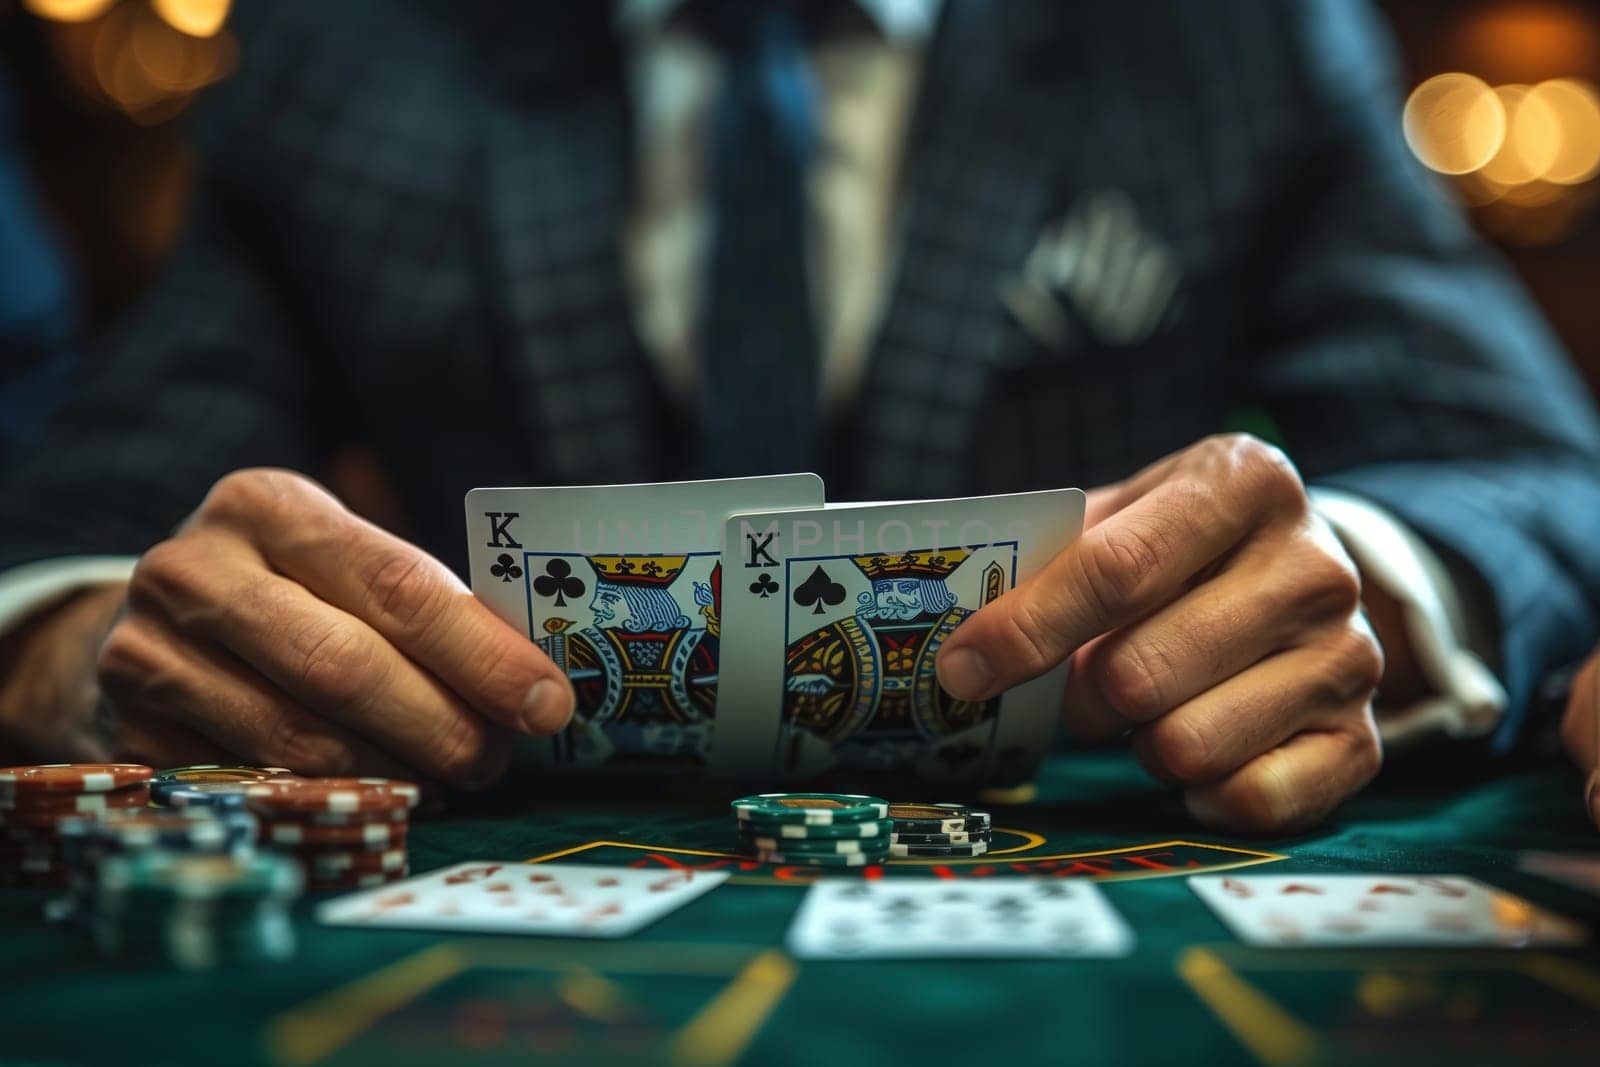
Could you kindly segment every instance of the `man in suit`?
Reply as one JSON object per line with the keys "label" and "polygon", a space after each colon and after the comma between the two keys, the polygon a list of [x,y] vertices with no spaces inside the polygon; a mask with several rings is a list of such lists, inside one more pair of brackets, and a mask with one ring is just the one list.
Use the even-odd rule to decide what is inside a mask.
{"label": "man in suit", "polygon": [[[1178,786],[1202,822],[1244,830],[1291,830],[1315,823],[1378,772],[1381,743],[1434,744],[1462,763],[1512,746],[1532,681],[1595,634],[1600,571],[1582,549],[1600,508],[1600,427],[1542,324],[1399,145],[1385,51],[1372,14],[1355,3],[1248,0],[1129,9],[1038,0],[488,4],[370,0],[241,9],[242,65],[200,136],[208,166],[187,242],[163,279],[98,351],[93,381],[0,499],[0,726],[18,751],[68,759],[116,753],[162,764],[242,760],[320,773],[397,773],[473,788],[505,771],[508,733],[557,731],[572,713],[572,689],[543,653],[476,604],[459,580],[461,493],[473,485],[634,481],[815,467],[835,499],[937,496],[1074,484],[1091,486],[1087,533],[1036,578],[963,621],[939,655],[939,678],[953,700],[980,702],[1071,657],[1066,723],[1083,737],[1125,737],[1151,773]],[[373,446],[394,476],[405,536],[366,523],[305,477],[349,438]],[[1237,412],[1277,429],[1283,448],[1219,431]]]}
{"label": "man in suit", "polygon": [[28,170],[22,144],[20,116],[13,87],[5,69],[0,66],[0,470],[9,467],[24,448],[37,439],[48,416],[66,393],[66,382],[74,363],[71,348],[79,328],[79,308],[68,269]]}

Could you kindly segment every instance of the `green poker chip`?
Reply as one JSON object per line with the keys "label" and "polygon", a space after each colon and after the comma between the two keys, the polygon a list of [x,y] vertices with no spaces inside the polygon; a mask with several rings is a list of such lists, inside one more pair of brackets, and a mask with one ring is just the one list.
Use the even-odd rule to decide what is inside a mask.
{"label": "green poker chip", "polygon": [[981,841],[963,845],[928,845],[890,844],[890,855],[897,858],[972,858],[986,854],[990,844]]}
{"label": "green poker chip", "polygon": [[890,816],[894,823],[894,832],[926,834],[963,832],[971,834],[989,832],[992,824],[990,813],[955,803],[897,803],[890,804]]}
{"label": "green poker chip", "polygon": [[779,853],[788,855],[855,854],[887,856],[890,848],[890,841],[884,837],[872,839],[787,839],[741,834],[739,838],[741,848],[747,852],[764,853]]}
{"label": "green poker chip", "polygon": [[863,795],[835,793],[769,793],[738,798],[731,805],[737,818],[742,821],[819,826],[882,820],[889,817],[889,803],[881,798]]}
{"label": "green poker chip", "polygon": [[758,819],[738,820],[739,834],[783,839],[786,842],[844,839],[857,840],[881,840],[887,842],[890,838],[895,825],[889,820],[871,820],[825,825],[773,822]]}
{"label": "green poker chip", "polygon": [[966,831],[955,831],[944,833],[903,833],[896,831],[889,835],[890,844],[925,846],[939,846],[966,845],[974,843],[988,843],[990,839],[989,831],[970,833]]}
{"label": "green poker chip", "polygon": [[838,868],[860,867],[884,862],[885,857],[878,855],[858,854],[800,853],[789,852],[781,853],[760,852],[755,857],[763,863],[786,866],[804,866]]}

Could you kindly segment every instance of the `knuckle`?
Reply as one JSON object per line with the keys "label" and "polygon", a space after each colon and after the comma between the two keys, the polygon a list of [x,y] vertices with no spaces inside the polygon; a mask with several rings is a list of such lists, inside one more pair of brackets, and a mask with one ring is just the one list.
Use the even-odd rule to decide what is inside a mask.
{"label": "knuckle", "polygon": [[198,509],[199,517],[225,524],[235,524],[248,527],[263,513],[291,507],[308,517],[314,513],[313,509],[300,507],[313,489],[320,496],[327,497],[310,479],[293,471],[276,468],[257,467],[235,470],[223,476],[212,487]]}
{"label": "knuckle", "polygon": [[387,620],[404,635],[416,635],[426,631],[437,616],[446,590],[431,560],[416,550],[387,550],[380,554],[366,578],[370,607],[375,619]]}
{"label": "knuckle", "polygon": [[1095,602],[1107,608],[1136,601],[1153,576],[1158,572],[1166,555],[1164,539],[1141,523],[1127,522],[1108,528],[1101,526],[1079,555],[1084,583]]}
{"label": "knuckle", "polygon": [[103,687],[121,692],[140,686],[159,669],[161,659],[156,638],[130,619],[123,619],[113,626],[99,648],[96,660],[96,676]]}
{"label": "knuckle", "polygon": [[1065,654],[1068,638],[1060,622],[1048,606],[1030,597],[1017,599],[1012,611],[1005,615],[1006,624],[1013,636],[1009,643],[1015,650],[1015,666],[1028,675],[1036,674],[1050,668]]}
{"label": "knuckle", "polygon": [[481,724],[466,714],[453,714],[444,718],[430,748],[434,758],[434,768],[446,781],[468,785],[478,784],[492,755],[488,733]]}
{"label": "knuckle", "polygon": [[1283,450],[1251,434],[1235,433],[1220,436],[1220,444],[1226,455],[1225,462],[1230,474],[1242,481],[1252,493],[1281,509],[1303,512],[1308,509],[1308,500],[1302,480],[1295,466]]}
{"label": "knuckle", "polygon": [[546,672],[530,666],[544,664],[543,655],[536,647],[511,642],[488,641],[481,646],[479,662],[471,666],[471,676],[474,680],[474,700],[468,702],[508,714],[517,713],[529,690],[538,678],[556,672],[553,663]]}
{"label": "knuckle", "polygon": [[1363,590],[1359,572],[1350,559],[1319,553],[1313,576],[1314,586],[1319,603],[1331,614],[1346,615],[1356,610],[1361,603]]}
{"label": "knuckle", "polygon": [[1169,779],[1181,785],[1197,784],[1215,778],[1214,767],[1213,746],[1203,731],[1192,721],[1169,716],[1149,726],[1147,747],[1152,759],[1156,761]]}
{"label": "knuckle", "polygon": [[306,644],[297,669],[297,677],[302,689],[322,704],[336,710],[350,708],[369,698],[377,688],[375,655],[371,645],[354,625],[344,622],[322,624],[321,631]]}
{"label": "knuckle", "polygon": [[314,719],[279,711],[268,716],[268,725],[261,758],[273,765],[282,766],[301,774],[321,776],[344,776],[352,773],[355,765],[354,754],[346,743],[318,725]]}
{"label": "knuckle", "polygon": [[1377,688],[1382,679],[1385,664],[1383,654],[1376,640],[1368,633],[1356,628],[1349,628],[1342,632],[1329,649],[1327,664],[1322,681],[1328,697],[1339,703],[1358,697],[1365,699]]}
{"label": "knuckle", "polygon": [[279,498],[281,487],[274,483],[273,472],[260,468],[247,468],[230,472],[215,482],[200,506],[200,513],[205,516],[220,519],[247,519]]}
{"label": "knuckle", "polygon": [[1114,712],[1131,723],[1148,722],[1169,709],[1167,695],[1170,681],[1177,673],[1167,652],[1151,641],[1128,641],[1120,643],[1105,656],[1099,674],[1101,692]]}
{"label": "knuckle", "polygon": [[192,599],[197,592],[203,569],[192,548],[182,538],[173,538],[158,543],[146,551],[139,559],[130,578],[129,591],[130,597],[152,596],[159,600]]}

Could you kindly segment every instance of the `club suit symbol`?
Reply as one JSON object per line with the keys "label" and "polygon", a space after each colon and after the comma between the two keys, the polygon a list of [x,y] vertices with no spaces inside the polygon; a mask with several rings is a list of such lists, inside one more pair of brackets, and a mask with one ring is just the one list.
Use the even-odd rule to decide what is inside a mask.
{"label": "club suit symbol", "polygon": [[507,553],[501,553],[489,569],[491,575],[498,578],[503,582],[511,582],[521,577],[524,573],[522,568],[516,564],[513,557]]}
{"label": "club suit symbol", "polygon": [[778,584],[767,574],[763,573],[749,585],[749,591],[763,599],[767,599],[780,588]]}
{"label": "club suit symbol", "polygon": [[[570,679],[578,702],[572,727],[574,761],[593,763],[609,761],[656,763],[666,759],[688,765],[702,761],[708,748],[717,687],[720,638],[721,570],[716,564],[704,583],[685,576],[689,556],[598,555],[585,558],[593,574],[588,626],[545,624],[547,635],[537,642]],[[541,595],[580,597],[586,588],[565,560],[554,559],[534,585]],[[538,590],[538,582],[549,580],[545,590]]]}
{"label": "club suit symbol", "polygon": [[571,566],[566,560],[559,558],[552,558],[546,565],[544,574],[534,580],[533,585],[535,593],[544,597],[554,596],[554,606],[567,607],[566,597],[579,598],[586,592],[586,585],[581,579],[573,575]]}
{"label": "club suit symbol", "polygon": [[1100,342],[1113,347],[1131,346],[1147,339],[1168,320],[1181,280],[1181,270],[1174,250],[1144,227],[1133,199],[1120,189],[1106,189],[1091,193],[1041,233],[1020,272],[1001,283],[1001,297],[1027,332],[1046,347],[1065,351],[1074,343],[1074,335],[1082,328]]}

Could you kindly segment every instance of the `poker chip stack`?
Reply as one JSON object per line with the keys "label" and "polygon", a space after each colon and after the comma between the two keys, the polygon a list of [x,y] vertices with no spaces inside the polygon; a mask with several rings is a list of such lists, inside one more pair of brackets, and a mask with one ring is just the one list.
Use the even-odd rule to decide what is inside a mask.
{"label": "poker chip stack", "polygon": [[147,785],[153,769],[136,764],[53,764],[0,768],[0,885],[46,888],[67,886],[70,872],[62,852],[62,826],[110,812],[143,809],[149,800]]}
{"label": "poker chip stack", "polygon": [[379,778],[298,778],[287,776],[254,782],[243,793],[245,807],[261,821],[260,839],[262,846],[294,860],[303,868],[306,888],[312,891],[340,891],[377,886],[405,877],[409,872],[406,845],[410,811],[421,797],[418,788],[409,782]]}
{"label": "poker chip stack", "polygon": [[888,808],[892,823],[889,850],[891,856],[897,858],[969,858],[983,855],[988,851],[992,834],[991,815],[987,812],[952,803],[894,803]]}
{"label": "poker chip stack", "polygon": [[297,864],[287,857],[265,852],[194,854],[159,848],[105,857],[99,869],[97,906],[90,926],[96,946],[107,958],[160,960],[185,971],[201,971],[229,964],[250,964],[292,958],[296,945],[291,909],[302,888],[302,874]]}
{"label": "poker chip stack", "polygon": [[892,824],[889,803],[876,797],[839,793],[772,793],[744,797],[732,802],[739,848],[765,863],[821,867],[859,867],[883,862],[890,854]]}
{"label": "poker chip stack", "polygon": [[211,765],[196,765],[159,771],[150,782],[151,801],[159,806],[179,808],[214,807],[229,810],[244,810],[244,791],[254,783],[292,776],[292,772],[285,768]]}

